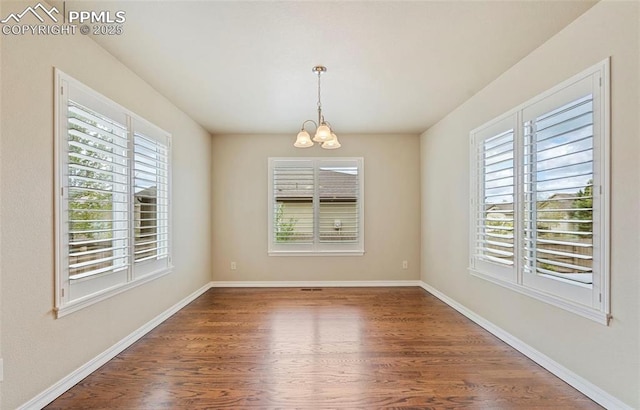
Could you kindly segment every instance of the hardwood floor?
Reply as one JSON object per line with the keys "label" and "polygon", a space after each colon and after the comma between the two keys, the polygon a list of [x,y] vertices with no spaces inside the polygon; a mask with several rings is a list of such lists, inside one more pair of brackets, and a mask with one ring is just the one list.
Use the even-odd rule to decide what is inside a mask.
{"label": "hardwood floor", "polygon": [[591,409],[600,407],[580,393],[420,288],[397,288],[249,289],[211,289],[49,405],[48,409],[125,409],[278,408],[326,409],[333,408],[423,408],[526,409]]}

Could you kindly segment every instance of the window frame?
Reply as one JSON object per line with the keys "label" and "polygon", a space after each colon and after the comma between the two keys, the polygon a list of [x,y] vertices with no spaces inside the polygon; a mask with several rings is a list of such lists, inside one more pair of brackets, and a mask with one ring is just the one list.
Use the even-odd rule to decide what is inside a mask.
{"label": "window frame", "polygon": [[[56,317],[60,318],[123,292],[170,273],[173,268],[172,262],[171,149],[171,134],[153,124],[61,71],[55,67],[54,72],[54,134],[55,240],[55,307]],[[118,212],[125,214],[126,233],[118,240],[126,241],[126,265],[117,271],[119,278],[114,277],[115,270],[78,279],[73,279],[75,291],[71,292],[72,285],[69,270],[69,233],[68,214],[69,195],[68,112],[69,96],[73,93],[90,102],[89,109],[111,120],[115,115],[125,128],[126,150],[126,165],[120,166],[127,171],[124,181],[119,184],[127,187],[125,202],[120,204]],[[135,197],[134,148],[134,137],[135,133],[141,133],[165,146],[167,151],[165,192],[163,196],[166,201],[166,215],[162,219],[168,230],[166,237],[167,253],[155,258],[138,261],[134,261],[136,239],[134,226],[136,217],[134,210]],[[71,299],[74,292],[81,292],[82,296]]]}
{"label": "window frame", "polygon": [[[365,254],[364,247],[364,159],[359,157],[268,157],[268,216],[267,220],[268,252],[268,256],[361,256]],[[313,212],[313,242],[309,244],[284,244],[275,242],[274,228],[275,216],[274,179],[274,171],[278,164],[282,167],[296,167],[307,166],[313,168],[314,178],[314,194],[312,202]],[[358,236],[356,242],[340,243],[322,243],[319,239],[319,226],[320,204],[318,182],[319,178],[318,171],[321,166],[340,167],[355,166],[358,170],[358,194],[357,198]]]}
{"label": "window frame", "polygon": [[[610,231],[610,214],[609,210],[610,192],[610,83],[609,58],[600,62],[470,132],[470,194],[471,200],[469,234],[469,272],[473,275],[571,312],[605,325],[610,322]],[[525,272],[524,249],[525,188],[524,171],[524,127],[527,120],[536,117],[532,113],[562,96],[564,102],[577,89],[590,80],[592,85],[593,103],[593,189],[594,193],[593,216],[593,280],[590,286],[548,277],[544,278]],[[481,260],[477,255],[476,247],[480,212],[485,207],[482,193],[484,176],[479,163],[479,146],[494,133],[506,127],[514,128],[514,182],[515,186],[514,211],[514,265],[509,267]]]}

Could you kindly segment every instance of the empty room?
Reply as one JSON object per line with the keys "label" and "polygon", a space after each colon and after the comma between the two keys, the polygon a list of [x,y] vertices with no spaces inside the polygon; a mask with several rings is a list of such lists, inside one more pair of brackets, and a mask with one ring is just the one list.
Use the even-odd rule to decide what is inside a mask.
{"label": "empty room", "polygon": [[458,408],[485,409],[640,409],[640,2],[633,0],[248,1],[0,0],[0,409],[293,409]]}

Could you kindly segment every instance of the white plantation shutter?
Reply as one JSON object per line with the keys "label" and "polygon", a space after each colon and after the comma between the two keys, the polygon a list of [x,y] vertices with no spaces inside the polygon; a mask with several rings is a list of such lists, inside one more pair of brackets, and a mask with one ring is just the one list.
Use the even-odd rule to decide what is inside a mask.
{"label": "white plantation shutter", "polygon": [[169,272],[169,163],[169,135],[56,69],[56,136],[57,172],[56,187],[59,194],[56,198],[58,243],[56,254],[56,309],[59,316],[65,315],[136,284],[140,278],[152,278]]}
{"label": "white plantation shutter", "polygon": [[319,242],[330,243],[358,242],[360,221],[359,216],[359,203],[360,199],[358,166],[354,162],[353,166],[325,166],[321,165],[318,171],[319,191]]}
{"label": "white plantation shutter", "polygon": [[67,194],[68,202],[67,217],[69,240],[69,279],[75,280],[124,268],[128,265],[128,230],[126,205],[128,193],[128,153],[125,126],[90,110],[69,99],[68,104],[68,152]]}
{"label": "white plantation shutter", "polygon": [[168,201],[169,195],[168,188],[169,184],[168,165],[168,146],[164,143],[139,132],[134,132],[134,240],[135,246],[134,259],[137,263],[146,260],[164,258],[168,256],[169,246],[168,220],[169,216]]}
{"label": "white plantation shutter", "polygon": [[273,213],[272,238],[275,243],[288,245],[313,244],[314,240],[314,204],[315,182],[313,163],[309,161],[280,161],[273,169]]}
{"label": "white plantation shutter", "polygon": [[514,232],[516,227],[515,212],[516,193],[515,184],[515,135],[513,126],[515,117],[510,116],[476,132],[472,138],[475,169],[475,199],[472,218],[475,224],[472,239],[472,264],[480,267],[487,264],[492,265],[496,275],[506,278],[513,279],[515,254]]}
{"label": "white plantation shutter", "polygon": [[269,158],[269,252],[275,254],[291,253],[295,254],[334,253],[362,253],[363,246],[362,223],[363,206],[362,201],[362,159],[343,158],[339,159],[304,158],[299,159],[279,158]]}
{"label": "white plantation shutter", "polygon": [[593,213],[593,96],[589,94],[525,123],[525,250],[525,270],[588,284],[592,283]]}
{"label": "white plantation shutter", "polygon": [[602,114],[600,89],[601,73],[595,73],[525,108],[522,113],[523,135],[523,185],[524,226],[523,235],[523,285],[545,292],[552,291],[566,299],[584,306],[602,306],[601,292],[604,251],[602,227],[604,201],[600,192],[603,182],[603,154],[597,150],[602,147]]}
{"label": "white plantation shutter", "polygon": [[85,91],[69,87],[64,103],[59,106],[63,117],[60,122],[64,130],[60,137],[60,154],[63,164],[60,170],[60,193],[63,199],[59,219],[61,252],[65,261],[62,268],[65,279],[63,290],[66,300],[81,300],[104,289],[125,284],[128,277],[130,247],[128,214],[129,188],[129,154],[127,138],[126,117],[117,111],[113,110]]}
{"label": "white plantation shutter", "polygon": [[478,253],[489,261],[512,266],[514,258],[513,246],[514,214],[514,133],[512,129],[485,140],[481,146],[484,179],[483,184],[483,200],[481,214],[479,219],[480,225],[480,232],[478,240]]}

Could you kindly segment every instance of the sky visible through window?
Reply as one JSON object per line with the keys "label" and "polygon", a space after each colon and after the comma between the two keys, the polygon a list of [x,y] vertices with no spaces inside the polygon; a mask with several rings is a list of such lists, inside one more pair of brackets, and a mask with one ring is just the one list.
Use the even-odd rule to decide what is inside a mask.
{"label": "sky visible through window", "polygon": [[[535,168],[537,200],[546,200],[558,193],[575,193],[589,185],[593,177],[593,105],[592,96],[588,95],[539,117],[535,121],[535,152],[531,153]],[[513,202],[513,141],[513,129],[485,140],[485,205]],[[525,163],[525,167],[532,164]]]}

